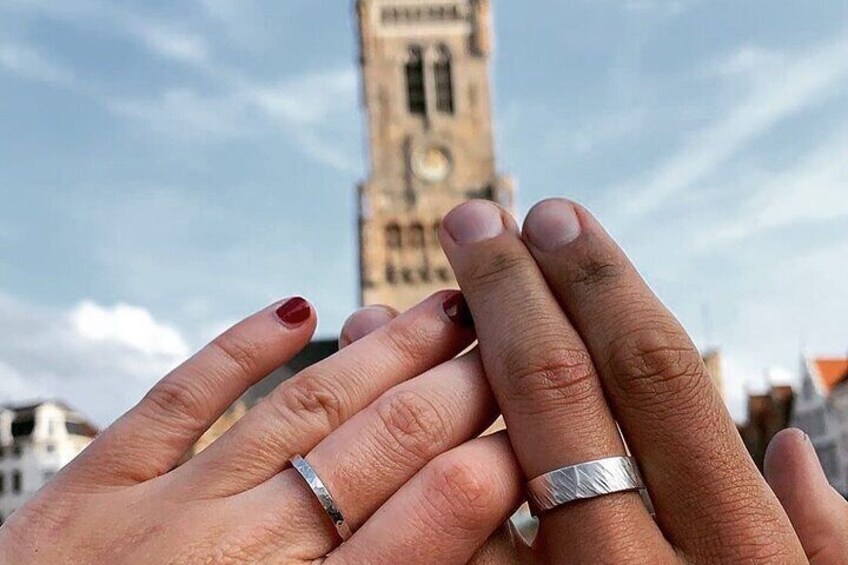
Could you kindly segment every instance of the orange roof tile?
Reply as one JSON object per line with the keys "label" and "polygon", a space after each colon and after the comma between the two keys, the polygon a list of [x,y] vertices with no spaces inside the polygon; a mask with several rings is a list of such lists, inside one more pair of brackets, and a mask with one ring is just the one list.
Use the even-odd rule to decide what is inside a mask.
{"label": "orange roof tile", "polygon": [[848,358],[832,358],[828,359],[822,358],[812,360],[814,365],[819,374],[822,383],[828,391],[834,388],[835,386],[848,379]]}

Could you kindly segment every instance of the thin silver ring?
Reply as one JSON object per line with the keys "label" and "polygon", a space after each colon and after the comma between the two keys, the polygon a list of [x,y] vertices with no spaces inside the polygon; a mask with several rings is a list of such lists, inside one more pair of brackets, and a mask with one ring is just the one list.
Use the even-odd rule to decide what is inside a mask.
{"label": "thin silver ring", "polygon": [[348,540],[352,535],[351,529],[347,524],[343,515],[335,501],[322,480],[311,465],[302,457],[298,455],[289,460],[293,467],[305,481],[319,502],[330,519],[343,542]]}
{"label": "thin silver ring", "polygon": [[577,500],[589,499],[614,493],[641,490],[645,487],[635,459],[625,456],[602,459],[565,467],[549,472],[530,481],[527,486],[529,502],[535,515]]}

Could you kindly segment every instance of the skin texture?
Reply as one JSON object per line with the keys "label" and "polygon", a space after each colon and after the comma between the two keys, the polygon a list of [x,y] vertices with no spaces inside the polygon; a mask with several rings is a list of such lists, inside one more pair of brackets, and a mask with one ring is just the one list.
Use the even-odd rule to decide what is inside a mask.
{"label": "skin texture", "polygon": [[[244,390],[295,355],[309,341],[316,323],[313,311],[276,304],[238,324],[164,379],[0,529],[0,563],[106,562],[113,563],[472,563],[476,565],[520,563],[843,563],[848,552],[848,508],[827,482],[806,437],[795,430],[778,434],[766,457],[770,487],[753,466],[692,342],[639,276],[620,249],[585,209],[559,198],[536,205],[520,231],[508,213],[485,201],[458,206],[442,223],[441,243],[455,270],[468,305],[454,292],[439,293],[403,315],[387,307],[367,307],[350,318],[340,334],[341,352],[283,384],[208,449],[181,466],[186,450]],[[655,519],[632,492],[570,504],[541,514],[538,538],[531,549],[504,522],[521,501],[525,480],[562,466],[625,453],[622,437],[638,461],[655,504]],[[295,454],[305,455],[334,495],[355,533],[344,545],[303,481],[286,463]],[[509,433],[475,439],[501,411]],[[477,338],[478,348],[457,358]]]}
{"label": "skin texture", "polygon": [[[474,439],[497,415],[477,352],[453,359],[474,340],[473,328],[451,321],[442,304],[456,304],[456,291],[436,294],[407,313],[365,311],[349,320],[342,335],[344,348],[339,354],[309,369],[279,387],[207,450],[177,468],[187,449],[246,388],[295,355],[309,340],[316,324],[314,313],[298,311],[282,320],[276,313],[286,309],[278,303],[233,327],[167,377],[0,528],[0,562],[7,563],[315,563],[361,563],[366,562],[467,563],[518,505],[521,491],[520,473],[505,435]],[[286,463],[294,454],[304,454],[333,493],[356,534],[342,547],[336,533],[304,482]]]}
{"label": "skin texture", "polygon": [[542,514],[535,551],[543,562],[626,562],[805,563],[804,551],[786,513],[750,459],[696,349],[680,325],[653,294],[619,248],[586,210],[561,198],[539,203],[529,214],[521,233],[508,213],[487,202],[467,202],[450,213],[442,223],[441,240],[475,319],[484,368],[505,419],[519,464],[528,478],[571,464],[624,453],[613,422],[618,422],[628,445],[639,463],[657,510],[654,522],[634,494],[616,494],[564,506]]}

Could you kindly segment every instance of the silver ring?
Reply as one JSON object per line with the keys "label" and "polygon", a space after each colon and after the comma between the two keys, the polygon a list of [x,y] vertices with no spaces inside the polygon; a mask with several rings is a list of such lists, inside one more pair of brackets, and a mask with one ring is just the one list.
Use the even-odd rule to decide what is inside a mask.
{"label": "silver ring", "polygon": [[304,458],[298,455],[292,458],[290,461],[295,470],[300,474],[316,497],[333,524],[336,530],[343,541],[347,541],[352,535],[351,529],[347,524],[343,515],[335,501],[323,482],[314,469]]}
{"label": "silver ring", "polygon": [[528,496],[531,507],[536,514],[579,500],[593,498],[614,493],[641,490],[645,488],[644,483],[635,460],[631,457],[612,457],[557,469],[534,479],[528,483]]}

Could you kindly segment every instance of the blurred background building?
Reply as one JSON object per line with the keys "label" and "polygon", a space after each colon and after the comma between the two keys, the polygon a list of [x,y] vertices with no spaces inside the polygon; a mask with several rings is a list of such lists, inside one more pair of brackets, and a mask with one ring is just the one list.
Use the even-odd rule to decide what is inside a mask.
{"label": "blurred background building", "polygon": [[83,416],[60,401],[46,401],[37,404],[18,406],[0,407],[0,523],[22,504],[86,447],[97,434],[98,429]]}
{"label": "blurred background building", "polygon": [[359,186],[360,282],[362,304],[386,304],[405,311],[430,293],[457,285],[437,237],[441,218],[458,203],[471,198],[491,200],[511,209],[513,200],[512,180],[497,173],[493,132],[490,68],[493,42],[489,0],[432,1],[384,0],[358,0],[357,8],[364,105],[367,117],[371,176]]}

